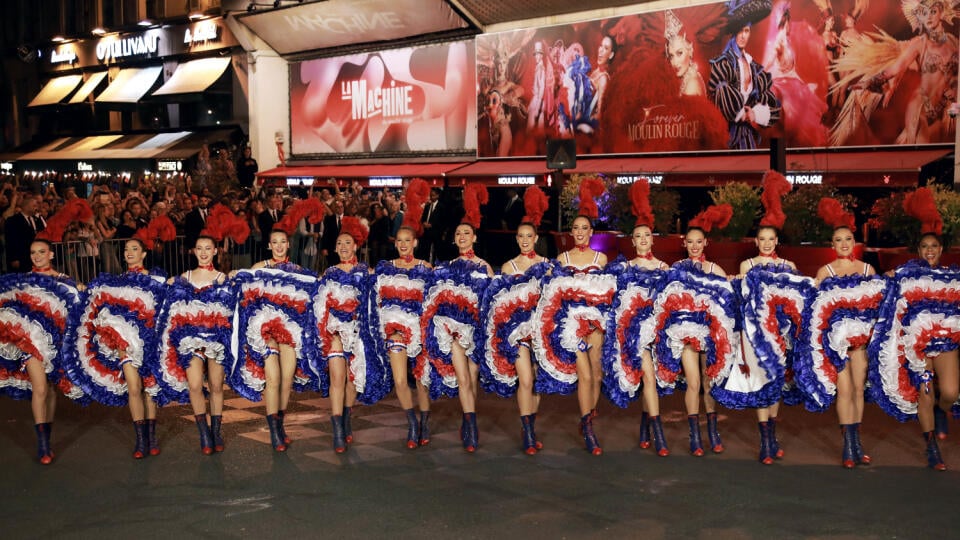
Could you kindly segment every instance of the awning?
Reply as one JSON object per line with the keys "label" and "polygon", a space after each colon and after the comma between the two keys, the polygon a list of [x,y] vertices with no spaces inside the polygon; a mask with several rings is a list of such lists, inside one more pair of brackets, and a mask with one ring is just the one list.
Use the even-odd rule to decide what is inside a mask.
{"label": "awning", "polygon": [[28,107],[33,107],[58,104],[72,92],[79,85],[82,80],[82,75],[68,75],[51,79],[41,90],[28,105]]}
{"label": "awning", "polygon": [[[675,186],[701,186],[733,181],[744,181],[757,184],[770,166],[770,155],[766,152],[740,152],[731,154],[630,156],[578,157],[576,169],[564,170],[564,174],[653,175],[662,176],[665,184]],[[797,175],[819,175],[822,181],[840,186],[862,186],[891,187],[917,185],[920,167],[946,156],[953,148],[945,146],[940,148],[922,147],[887,150],[829,151],[788,153],[786,157],[787,173]],[[506,175],[535,175],[548,173],[544,159],[532,160],[484,160],[475,162],[450,173],[450,177],[494,177]]]}
{"label": "awning", "polygon": [[114,134],[85,137],[60,138],[20,157],[17,161],[48,161],[81,160],[88,161],[101,160],[188,159],[198,152],[202,144],[220,141],[229,142],[234,130],[218,130],[201,132],[183,131],[164,133]]}
{"label": "awning", "polygon": [[100,103],[135,104],[151,89],[156,82],[162,70],[162,66],[154,66],[156,67],[123,69],[103,92],[94,101]]}
{"label": "awning", "polygon": [[358,178],[381,177],[437,177],[444,176],[449,172],[463,166],[465,162],[452,162],[448,163],[412,163],[378,164],[320,165],[280,167],[257,173],[257,176],[263,178],[302,178],[306,177],[321,178]]}
{"label": "awning", "polygon": [[150,97],[188,97],[196,99],[219,79],[230,65],[231,59],[227,57],[215,57],[195,60],[180,64],[172,75],[159,89],[152,93]]}
{"label": "awning", "polygon": [[237,20],[266,42],[272,49],[282,55],[342,46],[355,46],[365,43],[401,40],[423,35],[449,32],[472,33],[474,27],[445,0],[328,0],[324,2],[301,3],[274,9],[256,10],[249,13],[233,15]]}
{"label": "awning", "polygon": [[81,103],[87,99],[96,89],[107,76],[107,71],[103,71],[90,74],[89,78],[71,98],[68,103],[73,104]]}

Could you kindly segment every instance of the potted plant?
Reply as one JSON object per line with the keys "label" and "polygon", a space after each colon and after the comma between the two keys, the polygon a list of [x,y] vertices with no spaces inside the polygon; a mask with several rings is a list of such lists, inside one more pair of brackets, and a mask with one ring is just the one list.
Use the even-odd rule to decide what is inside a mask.
{"label": "potted plant", "polygon": [[[782,207],[787,218],[780,236],[781,245],[779,251],[784,258],[791,260],[796,264],[799,272],[806,275],[815,275],[818,269],[835,259],[835,253],[830,244],[833,229],[818,216],[817,209],[820,200],[824,197],[836,198],[848,212],[856,208],[856,200],[850,195],[840,195],[833,186],[823,184],[798,186],[782,198]],[[862,259],[863,245],[859,243],[853,254]]]}
{"label": "potted plant", "polygon": [[730,182],[715,188],[709,193],[714,205],[729,204],[733,209],[733,214],[728,224],[720,230],[711,231],[710,245],[708,249],[710,258],[728,272],[734,272],[742,260],[751,256],[756,250],[753,240],[746,238],[758,219],[761,206],[759,189],[744,182]]}
{"label": "potted plant", "polygon": [[[876,233],[877,245],[881,246],[878,253],[882,270],[889,270],[916,256],[915,250],[922,232],[922,224],[919,219],[908,214],[904,207],[904,202],[910,192],[894,192],[887,197],[878,199],[871,208],[871,215],[867,225]],[[951,246],[956,245],[960,230],[960,193],[939,185],[931,185],[929,188],[943,223],[941,238],[944,250],[942,261],[947,264],[960,264],[960,253],[950,250]]]}

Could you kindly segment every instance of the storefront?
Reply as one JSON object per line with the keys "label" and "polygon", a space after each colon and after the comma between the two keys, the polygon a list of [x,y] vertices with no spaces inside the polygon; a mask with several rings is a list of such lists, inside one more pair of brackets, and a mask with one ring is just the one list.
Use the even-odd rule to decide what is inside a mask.
{"label": "storefront", "polygon": [[134,32],[60,43],[42,56],[49,79],[28,105],[29,112],[38,116],[41,136],[50,141],[19,156],[15,167],[17,171],[50,170],[62,173],[118,172],[119,167],[158,174],[156,160],[169,158],[165,153],[177,148],[177,159],[187,159],[199,152],[204,143],[236,144],[234,136],[222,140],[217,137],[237,127],[248,115],[242,85],[247,57],[221,17],[194,20],[187,24],[157,26]]}

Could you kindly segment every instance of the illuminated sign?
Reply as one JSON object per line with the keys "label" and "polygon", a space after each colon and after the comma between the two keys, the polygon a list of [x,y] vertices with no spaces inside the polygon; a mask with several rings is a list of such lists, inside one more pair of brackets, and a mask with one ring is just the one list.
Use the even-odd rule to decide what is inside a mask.
{"label": "illuminated sign", "polygon": [[414,114],[411,104],[413,100],[411,94],[414,88],[412,85],[403,85],[397,86],[396,81],[391,81],[390,87],[379,87],[368,89],[366,80],[341,81],[341,100],[352,102],[351,111],[351,116],[353,120],[365,119],[380,116],[385,120],[389,120]]}
{"label": "illuminated sign", "polygon": [[214,41],[218,40],[220,33],[220,26],[211,21],[204,21],[195,25],[192,32],[190,28],[185,29],[183,43],[188,45],[210,41]]}
{"label": "illuminated sign", "polygon": [[401,177],[369,177],[369,187],[402,187],[403,183]]}
{"label": "illuminated sign", "polygon": [[664,178],[663,175],[657,174],[655,175],[620,175],[616,176],[616,180],[617,184],[626,185],[632,184],[642,178],[646,178],[649,184],[662,184]]}
{"label": "illuminated sign", "polygon": [[9,172],[13,170],[13,163],[11,162],[4,162],[0,163],[0,170],[4,171]]}
{"label": "illuminated sign", "polygon": [[82,161],[80,161],[77,165],[77,170],[80,171],[84,171],[89,172],[93,171],[93,165]]}
{"label": "illuminated sign", "polygon": [[66,47],[61,50],[53,50],[51,54],[50,61],[51,64],[67,63],[72,65],[77,59],[77,55],[73,47]]}
{"label": "illuminated sign", "polygon": [[512,186],[519,185],[535,185],[536,181],[536,176],[499,176],[497,182],[498,185]]}
{"label": "illuminated sign", "polygon": [[314,177],[287,177],[286,180],[287,186],[299,186],[312,185],[314,182]]}
{"label": "illuminated sign", "polygon": [[103,62],[107,62],[127,57],[154,54],[158,53],[158,48],[160,36],[156,33],[151,33],[125,38],[111,38],[100,40],[96,46],[96,53],[97,59]]}
{"label": "illuminated sign", "polygon": [[823,176],[822,174],[797,174],[791,173],[786,175],[787,180],[793,184],[822,184]]}
{"label": "illuminated sign", "polygon": [[157,170],[161,172],[178,172],[182,170],[182,162],[178,160],[171,161],[157,161]]}

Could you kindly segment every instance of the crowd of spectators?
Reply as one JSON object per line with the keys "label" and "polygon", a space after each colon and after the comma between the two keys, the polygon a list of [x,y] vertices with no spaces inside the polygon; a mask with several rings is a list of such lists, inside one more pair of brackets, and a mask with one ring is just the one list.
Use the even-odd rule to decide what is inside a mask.
{"label": "crowd of spectators", "polygon": [[[35,234],[43,230],[47,220],[70,199],[85,197],[94,213],[89,222],[75,222],[68,228],[61,245],[57,246],[56,267],[82,281],[102,271],[119,272],[122,268],[123,242],[159,214],[168,216],[177,228],[178,240],[159,247],[153,254],[151,264],[163,268],[169,275],[183,272],[194,264],[189,249],[204,226],[207,214],[216,204],[222,204],[249,223],[251,233],[247,241],[239,245],[225,241],[219,263],[222,270],[245,267],[267,257],[265,236],[293,203],[305,197],[315,197],[323,203],[327,214],[320,223],[314,224],[302,219],[291,241],[291,260],[319,272],[337,260],[334,247],[343,216],[356,216],[370,228],[370,236],[363,255],[370,264],[395,257],[393,242],[405,212],[401,190],[363,189],[359,183],[330,179],[317,179],[313,185],[289,186],[275,183],[241,186],[235,172],[228,179],[200,184],[189,175],[128,177],[122,176],[100,176],[89,182],[82,178],[50,176],[40,178],[8,175],[0,178],[0,228],[3,232],[3,270],[7,272],[30,271],[29,245]],[[423,217],[425,232],[418,256],[434,260],[453,258],[457,254],[452,244],[452,230],[463,215],[457,200],[441,201],[441,190],[434,189]]]}

